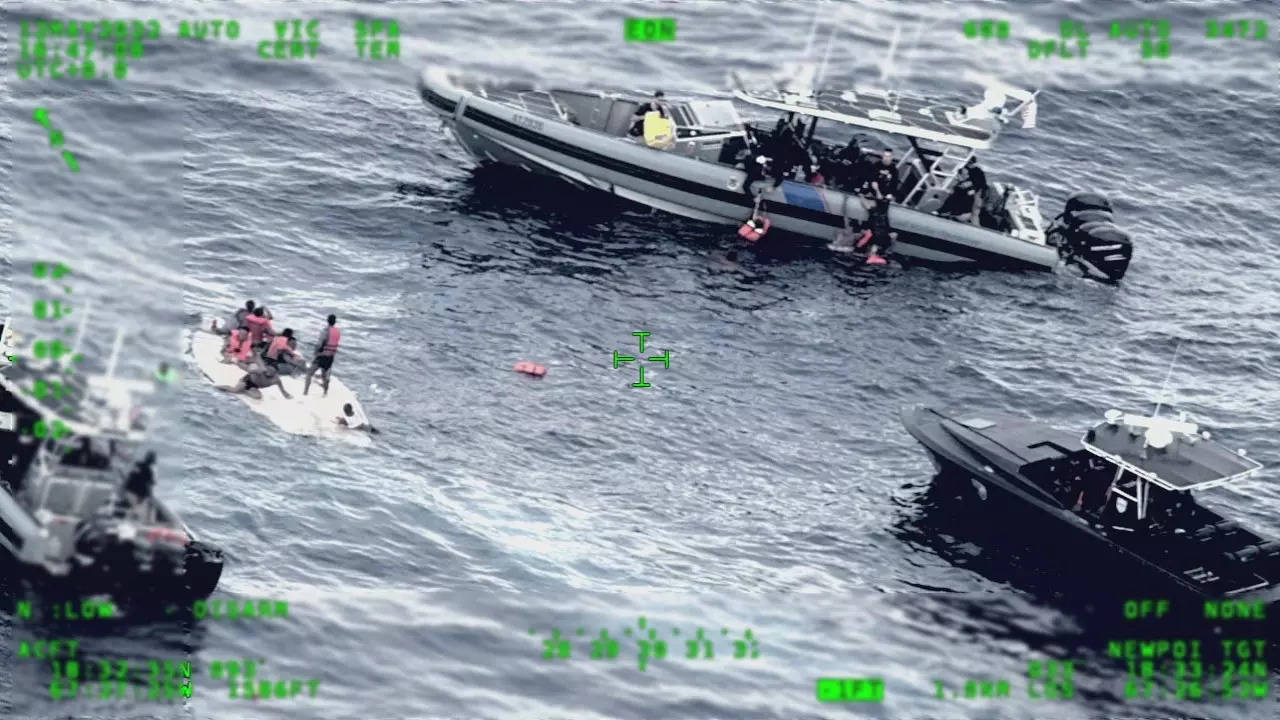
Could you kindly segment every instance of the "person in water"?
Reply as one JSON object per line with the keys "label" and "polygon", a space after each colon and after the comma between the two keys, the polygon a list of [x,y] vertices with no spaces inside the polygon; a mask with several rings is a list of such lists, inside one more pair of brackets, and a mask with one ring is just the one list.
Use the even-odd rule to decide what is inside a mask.
{"label": "person in water", "polygon": [[308,394],[312,378],[317,371],[321,371],[322,378],[323,395],[327,396],[332,365],[338,349],[341,337],[341,332],[336,326],[336,315],[330,314],[327,318],[327,325],[322,331],[313,361],[304,383],[304,395]]}
{"label": "person in water", "polygon": [[166,362],[161,362],[154,375],[154,380],[161,385],[168,385],[178,380],[178,373]]}
{"label": "person in water", "polygon": [[893,242],[897,237],[897,233],[891,230],[888,217],[890,203],[888,197],[880,197],[870,211],[868,221],[870,246],[868,252],[868,260],[878,258],[887,253]]}
{"label": "person in water", "polygon": [[335,423],[343,427],[354,430],[365,430],[371,433],[379,432],[369,424],[366,418],[362,415],[357,416],[351,403],[347,403],[342,406],[343,416],[335,417]]}
{"label": "person in water", "polygon": [[262,390],[275,386],[279,387],[281,394],[287,399],[293,399],[284,387],[276,369],[268,364],[255,362],[250,364],[246,375],[234,386],[216,386],[220,389],[235,394],[244,394],[256,399],[263,399]]}

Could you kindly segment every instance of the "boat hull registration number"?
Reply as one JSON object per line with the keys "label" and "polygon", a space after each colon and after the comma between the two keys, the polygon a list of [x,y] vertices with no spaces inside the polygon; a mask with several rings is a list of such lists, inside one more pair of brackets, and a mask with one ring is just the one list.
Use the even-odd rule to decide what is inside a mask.
{"label": "boat hull registration number", "polygon": [[543,127],[543,123],[541,121],[519,114],[513,114],[513,122],[518,125],[536,131],[542,131]]}

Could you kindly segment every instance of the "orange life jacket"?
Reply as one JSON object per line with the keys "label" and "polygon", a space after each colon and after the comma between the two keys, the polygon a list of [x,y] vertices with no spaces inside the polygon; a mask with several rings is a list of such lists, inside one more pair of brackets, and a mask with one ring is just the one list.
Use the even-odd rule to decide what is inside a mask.
{"label": "orange life jacket", "polygon": [[266,332],[272,329],[270,320],[265,317],[251,315],[246,318],[246,322],[249,326],[250,339],[251,343],[255,344],[261,340]]}
{"label": "orange life jacket", "polygon": [[282,335],[273,338],[266,352],[266,358],[273,360],[277,360],[281,351],[288,349],[288,344],[289,338]]}
{"label": "orange life jacket", "polygon": [[327,337],[323,346],[318,354],[331,356],[336,355],[339,346],[341,334],[339,329],[335,326],[330,326],[328,329]]}
{"label": "orange life jacket", "polygon": [[750,221],[743,224],[738,232],[739,236],[750,242],[756,242],[769,230],[771,223],[768,218],[752,218],[761,225],[758,227]]}

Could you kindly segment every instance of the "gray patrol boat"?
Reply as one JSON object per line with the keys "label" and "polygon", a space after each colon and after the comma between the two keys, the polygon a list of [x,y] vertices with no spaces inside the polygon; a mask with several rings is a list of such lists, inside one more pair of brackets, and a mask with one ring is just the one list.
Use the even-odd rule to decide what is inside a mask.
{"label": "gray patrol boat", "polygon": [[[755,152],[747,138],[766,135],[773,125],[744,123],[734,99],[662,99],[674,129],[674,142],[659,150],[630,134],[645,99],[623,93],[539,88],[515,82],[490,83],[464,79],[432,66],[419,73],[418,90],[426,106],[439,115],[452,135],[478,162],[506,164],[557,177],[674,214],[715,223],[740,225],[760,206],[774,228],[826,244],[867,219],[868,211],[854,190],[785,179],[778,184],[767,178],[753,182],[749,193],[742,188],[748,177],[745,164]],[[1049,271],[1071,267],[1094,279],[1115,283],[1123,277],[1133,253],[1129,236],[1114,225],[1110,200],[1091,191],[1069,197],[1062,213],[1046,225],[1035,193],[1006,183],[990,182],[979,225],[939,214],[962,183],[963,169],[977,151],[992,148],[1004,124],[1021,115],[1024,127],[1035,127],[1036,94],[985,76],[967,76],[986,88],[983,100],[967,107],[868,87],[839,90],[817,88],[815,65],[800,64],[787,77],[750,90],[739,76],[731,75],[737,102],[787,117],[809,116],[808,142],[812,142],[818,121],[905,138],[911,148],[896,163],[901,190],[889,210],[889,224],[898,235],[892,254],[934,263]]]}

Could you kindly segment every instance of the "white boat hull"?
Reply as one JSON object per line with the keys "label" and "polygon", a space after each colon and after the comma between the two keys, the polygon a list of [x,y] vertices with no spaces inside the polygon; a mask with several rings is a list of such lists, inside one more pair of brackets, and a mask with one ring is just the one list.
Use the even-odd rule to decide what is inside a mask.
{"label": "white boat hull", "polygon": [[[344,404],[350,403],[358,416],[368,418],[355,395],[336,375],[331,375],[328,394],[324,397],[318,374],[314,377],[309,395],[303,395],[304,376],[300,375],[281,376],[282,383],[292,397],[287,399],[274,387],[262,391],[263,398],[258,399],[242,394],[233,395],[255,412],[270,420],[277,428],[289,434],[336,439],[366,447],[373,443],[367,431],[349,429],[335,422],[342,414]],[[246,373],[239,366],[222,362],[222,350],[225,338],[202,327],[191,332],[189,351],[194,362],[204,376],[215,385],[235,386]]]}

